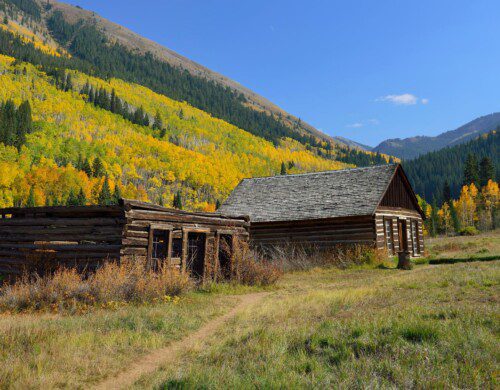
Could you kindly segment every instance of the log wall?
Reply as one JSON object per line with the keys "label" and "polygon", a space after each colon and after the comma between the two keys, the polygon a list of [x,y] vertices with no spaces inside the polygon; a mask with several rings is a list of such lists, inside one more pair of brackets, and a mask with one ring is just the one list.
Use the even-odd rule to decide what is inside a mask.
{"label": "log wall", "polygon": [[115,260],[119,258],[122,244],[125,219],[123,208],[118,206],[90,206],[86,207],[62,207],[18,208],[4,209],[0,210],[0,273],[12,275],[19,275],[25,270],[35,270],[41,273],[46,270],[52,269],[58,265],[76,267],[82,270],[96,268],[103,260]]}
{"label": "log wall", "polygon": [[320,249],[325,249],[333,247],[340,244],[352,244],[375,245],[376,237],[373,215],[356,217],[327,219],[303,221],[287,222],[252,223],[250,229],[250,235],[252,244],[259,247],[268,248],[277,245],[296,245],[309,246]]}
{"label": "log wall", "polygon": [[0,209],[0,274],[9,275],[21,275],[25,270],[42,274],[60,266],[75,267],[81,270],[93,270],[105,261],[131,259],[138,261],[152,261],[151,254],[154,229],[165,231],[168,236],[168,248],[171,255],[173,237],[182,238],[182,257],[178,259],[167,258],[175,264],[185,268],[189,233],[194,232],[205,234],[205,266],[207,275],[217,272],[218,258],[218,235],[229,234],[236,238],[248,239],[248,221],[242,218],[229,218],[213,213],[191,213],[174,210],[141,202],[122,200],[118,206],[55,207],[23,208]]}

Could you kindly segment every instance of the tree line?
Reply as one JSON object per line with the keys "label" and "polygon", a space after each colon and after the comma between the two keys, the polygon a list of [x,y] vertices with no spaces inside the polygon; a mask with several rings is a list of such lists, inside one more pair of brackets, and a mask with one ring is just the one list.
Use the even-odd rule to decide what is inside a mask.
{"label": "tree line", "polygon": [[428,232],[432,236],[439,234],[475,234],[480,230],[484,231],[494,229],[498,226],[500,199],[499,187],[495,179],[495,165],[489,157],[483,157],[479,163],[475,155],[469,154],[466,159],[465,166],[463,172],[462,185],[459,196],[455,200],[452,195],[450,185],[446,179],[441,191],[442,202],[438,203],[435,196],[430,206],[424,199],[420,198],[420,204],[424,213],[428,217],[425,223]]}
{"label": "tree line", "polygon": [[500,137],[498,131],[493,131],[468,142],[457,146],[449,147],[422,155],[416,159],[403,161],[403,167],[411,182],[416,193],[429,200],[436,198],[436,203],[441,205],[444,200],[443,191],[446,182],[448,182],[451,195],[455,199],[460,196],[461,190],[465,183],[469,184],[472,182],[478,184],[476,180],[469,181],[464,179],[464,172],[469,155],[474,156],[476,160],[477,169],[479,172],[479,164],[485,157],[489,158],[493,166],[494,180],[499,177],[500,171],[500,155],[499,151],[500,141]]}

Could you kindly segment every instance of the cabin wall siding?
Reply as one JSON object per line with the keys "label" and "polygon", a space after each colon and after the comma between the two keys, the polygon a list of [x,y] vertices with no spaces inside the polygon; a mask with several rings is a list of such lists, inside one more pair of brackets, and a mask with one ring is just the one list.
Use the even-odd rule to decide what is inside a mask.
{"label": "cabin wall siding", "polygon": [[406,233],[408,250],[413,257],[413,245],[414,245],[411,232],[411,222],[413,221],[417,222],[418,236],[418,243],[414,243],[419,246],[420,257],[424,251],[423,224],[422,217],[418,211],[391,207],[378,207],[375,215],[375,219],[377,222],[377,248],[382,249],[387,248],[385,232],[383,222],[381,225],[380,221],[384,221],[386,218],[392,220],[392,224],[394,244],[394,248],[396,253],[401,250],[399,243],[400,242],[398,224],[398,220],[402,220],[406,222]]}
{"label": "cabin wall siding", "polygon": [[59,266],[76,267],[81,270],[93,270],[106,261],[126,260],[149,261],[148,251],[150,247],[151,229],[166,227],[172,231],[179,230],[186,239],[188,232],[202,230],[206,235],[206,250],[205,265],[207,274],[213,274],[217,264],[215,238],[220,232],[248,239],[248,222],[242,218],[227,218],[216,214],[204,213],[189,213],[135,201],[123,201],[119,206],[52,207],[0,209],[0,273],[8,275],[20,275],[26,270],[42,273]]}
{"label": "cabin wall siding", "polygon": [[341,218],[322,220],[270,223],[251,223],[250,228],[251,243],[257,247],[268,248],[277,245],[281,246],[286,245],[311,246],[320,249],[327,249],[342,244],[358,244],[374,246],[376,241],[376,236],[373,216],[360,216],[362,217]]}
{"label": "cabin wall siding", "polygon": [[60,266],[75,267],[81,270],[92,270],[105,260],[116,260],[120,258],[121,245],[124,235],[125,218],[123,210],[117,206],[100,207],[99,206],[81,207],[20,209],[2,209],[0,215],[0,273],[11,275],[18,275],[30,270],[40,271]]}

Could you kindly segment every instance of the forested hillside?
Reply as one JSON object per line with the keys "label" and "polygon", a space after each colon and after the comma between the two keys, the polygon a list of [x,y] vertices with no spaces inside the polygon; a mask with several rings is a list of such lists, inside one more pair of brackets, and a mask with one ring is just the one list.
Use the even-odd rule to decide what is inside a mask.
{"label": "forested hillside", "polygon": [[[48,75],[29,64],[16,62],[13,58],[0,56],[0,102],[4,102],[1,115],[2,138],[0,144],[0,206],[31,204],[67,204],[71,197],[83,191],[87,203],[97,203],[104,199],[102,191],[112,193],[117,185],[122,196],[172,205],[174,195],[180,195],[184,208],[212,210],[217,201],[225,198],[242,177],[279,174],[283,164],[288,172],[299,172],[343,168],[345,164],[320,157],[293,139],[282,140],[279,147],[270,142],[213,117],[185,103],[177,102],[141,86],[114,79],[106,81],[74,71]],[[25,131],[20,132],[20,118],[26,118],[26,111],[32,111],[32,124],[29,120]],[[113,95],[116,108],[118,98],[123,111],[113,112],[111,103]],[[137,112],[142,113],[142,123],[134,123]],[[88,87],[97,92],[92,98],[86,93]],[[125,111],[132,113],[127,118]]]}
{"label": "forested hillside", "polygon": [[464,144],[446,148],[433,152],[425,154],[413,160],[404,161],[403,166],[413,185],[416,192],[430,202],[434,196],[440,205],[443,199],[443,189],[446,181],[450,184],[452,198],[458,198],[462,185],[471,183],[463,183],[464,178],[463,174],[467,157],[472,154],[478,162],[484,157],[489,157],[496,168],[496,178],[500,177],[500,156],[499,152],[500,142],[500,137],[498,131],[495,131],[481,136]]}

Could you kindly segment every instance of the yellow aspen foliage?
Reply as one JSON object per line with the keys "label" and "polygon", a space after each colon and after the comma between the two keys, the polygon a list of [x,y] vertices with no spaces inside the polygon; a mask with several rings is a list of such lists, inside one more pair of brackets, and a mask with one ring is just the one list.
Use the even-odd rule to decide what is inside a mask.
{"label": "yellow aspen foliage", "polygon": [[451,217],[450,207],[447,202],[444,202],[442,208],[438,211],[438,215],[441,223],[441,227],[444,232],[446,235],[450,234],[453,230],[452,215]]}
{"label": "yellow aspen foliage", "polygon": [[[116,79],[106,81],[75,71],[70,71],[75,90],[66,92],[57,89],[51,78],[30,64],[15,63],[13,58],[0,55],[0,102],[11,98],[17,106],[27,99],[30,103],[36,130],[27,136],[26,144],[19,150],[7,150],[0,144],[0,163],[9,165],[9,171],[15,172],[19,180],[10,179],[0,190],[1,206],[12,206],[17,198],[24,203],[33,185],[38,202],[46,203],[52,199],[67,199],[69,192],[78,193],[82,187],[89,203],[96,203],[103,180],[84,172],[78,164],[87,159],[91,165],[98,155],[112,187],[116,182],[121,183],[124,197],[157,202],[160,198],[171,203],[172,194],[181,189],[185,209],[200,210],[214,206],[216,199],[224,200],[240,180],[247,177],[278,175],[282,163],[293,163],[288,173],[298,173],[346,168],[350,165],[319,156],[295,140],[285,139],[278,146],[212,116],[183,102],[175,101],[141,86]],[[163,135],[149,127],[134,124],[121,116],[97,107],[86,101],[79,91],[88,82],[94,87],[113,91],[133,109],[142,106],[149,115],[160,114],[165,128]]]}
{"label": "yellow aspen foliage", "polygon": [[474,226],[474,223],[477,219],[477,215],[476,211],[477,207],[476,199],[478,192],[477,188],[472,182],[469,186],[465,185],[462,187],[460,196],[458,200],[454,204],[455,207],[462,226],[465,227],[470,226]]}

